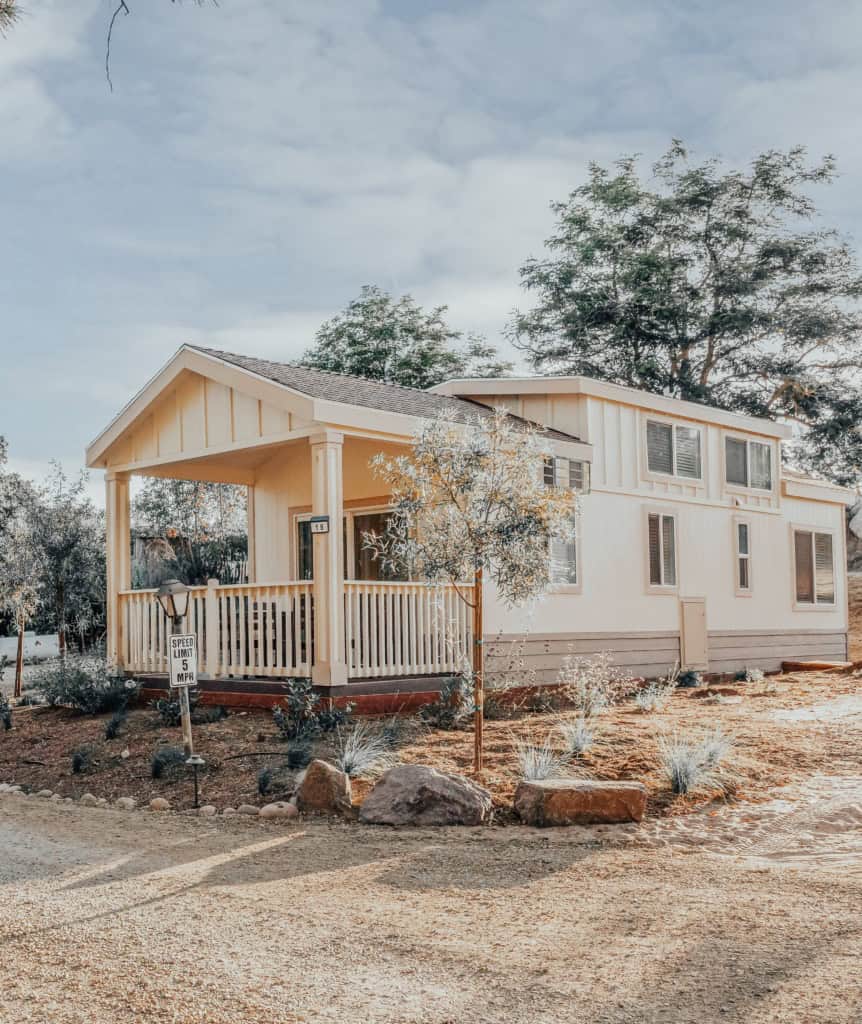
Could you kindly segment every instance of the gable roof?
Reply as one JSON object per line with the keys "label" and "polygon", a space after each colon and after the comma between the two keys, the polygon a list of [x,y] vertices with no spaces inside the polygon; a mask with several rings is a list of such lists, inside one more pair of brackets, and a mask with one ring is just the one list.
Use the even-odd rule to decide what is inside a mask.
{"label": "gable roof", "polygon": [[[425,418],[432,418],[445,412],[460,422],[493,415],[493,411],[487,406],[467,398],[446,395],[360,377],[307,367],[293,363],[277,362],[240,354],[193,345],[185,347],[223,361],[310,397],[337,403]],[[576,436],[510,414],[511,420],[537,428],[543,436],[550,439],[572,442],[581,442]]]}

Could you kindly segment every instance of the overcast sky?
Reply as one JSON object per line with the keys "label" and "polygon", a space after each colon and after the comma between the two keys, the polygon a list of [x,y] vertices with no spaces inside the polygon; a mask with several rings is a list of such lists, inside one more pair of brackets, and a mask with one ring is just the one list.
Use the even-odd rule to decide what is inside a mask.
{"label": "overcast sky", "polygon": [[862,6],[853,2],[617,0],[604,4],[559,0],[464,2],[228,0],[204,8],[161,0],[128,0],[132,14],[117,21],[113,51],[113,94],[104,78],[105,32],[115,0],[21,0],[26,16],[0,44],[0,428],[10,442],[12,467],[36,477],[56,458],[70,471],[82,467],[84,446],[183,342],[193,341],[283,360],[299,356],[321,323],[370,282],[429,304],[449,304],[451,324],[498,340],[513,307],[523,303],[516,270],[552,230],[548,205],[582,182],[586,163],[638,151],[652,159],[677,135],[703,157],[715,154],[742,163],[764,148],[805,143],[814,156],[835,152],[843,178],[818,198],[827,221],[856,239],[862,234],[859,191],[862,150],[858,128],[862,56]]}

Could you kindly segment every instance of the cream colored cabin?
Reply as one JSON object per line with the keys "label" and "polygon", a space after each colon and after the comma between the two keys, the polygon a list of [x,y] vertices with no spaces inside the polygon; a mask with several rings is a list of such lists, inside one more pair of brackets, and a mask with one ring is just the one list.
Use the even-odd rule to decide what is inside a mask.
{"label": "cream colored cabin", "polygon": [[[574,570],[534,611],[528,633],[521,612],[497,608],[494,622],[505,639],[523,638],[524,661],[546,679],[555,673],[562,652],[610,649],[633,670],[650,676],[666,671],[670,663],[720,673],[747,668],[778,669],[783,660],[845,659],[847,652],[847,607],[845,525],[846,490],[788,472],[781,465],[780,445],[791,431],[779,424],[584,378],[561,377],[448,382],[433,389],[439,393],[467,397],[573,434],[592,446],[591,489],[581,502]],[[497,643],[498,664],[512,656]]]}
{"label": "cream colored cabin", "polygon": [[781,425],[575,377],[454,381],[425,392],[185,345],[88,448],[87,465],[105,470],[108,541],[108,642],[112,660],[130,675],[157,676],[166,672],[166,634],[153,591],[131,590],[129,480],[134,475],[229,482],[249,488],[249,581],[193,587],[186,627],[197,634],[202,675],[263,693],[289,677],[306,676],[336,692],[383,680],[429,689],[427,679],[457,672],[473,648],[470,614],[452,587],[435,591],[417,581],[384,580],[360,542],[363,531],[383,528],[389,499],[368,465],[375,453],[406,451],[418,422],[444,411],[464,421],[495,405],[543,426],[553,459],[545,465],[546,478],[582,490],[576,545],[558,545],[549,553],[557,581],[549,595],[530,609],[507,609],[488,590],[486,634],[491,674],[551,680],[564,656],[608,650],[631,671],[654,676],[675,664],[721,672],[749,667],[777,668],[783,659],[845,658],[847,629],[844,530],[845,491],[781,471]]}

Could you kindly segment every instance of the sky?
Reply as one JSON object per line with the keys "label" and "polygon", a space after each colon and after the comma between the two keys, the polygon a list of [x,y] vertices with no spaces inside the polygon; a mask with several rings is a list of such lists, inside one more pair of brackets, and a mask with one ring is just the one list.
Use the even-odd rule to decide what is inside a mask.
{"label": "sky", "polygon": [[[842,178],[816,196],[825,222],[857,241],[862,235],[862,140],[857,129],[862,79],[862,6],[855,2],[614,0],[606,5],[569,0],[462,2],[424,0],[219,0],[219,5],[128,0],[131,15],[117,18],[112,53],[113,93],[105,80],[105,36],[115,0],[22,0],[24,17],[0,43],[0,430],[9,442],[11,468],[38,479],[56,459],[72,474],[83,467],[84,447],[185,341],[276,359],[296,359],[312,341],[316,328],[370,283],[448,309],[452,327],[482,333],[505,350],[504,330],[514,308],[530,305],[519,284],[518,267],[541,250],[554,225],[549,206],[583,182],[589,161],[609,163],[623,154],[643,153],[646,165],[679,136],[699,159],[715,155],[742,165],[763,149],[805,144],[814,158],[834,152]],[[104,487],[97,472],[89,483],[99,502]]]}

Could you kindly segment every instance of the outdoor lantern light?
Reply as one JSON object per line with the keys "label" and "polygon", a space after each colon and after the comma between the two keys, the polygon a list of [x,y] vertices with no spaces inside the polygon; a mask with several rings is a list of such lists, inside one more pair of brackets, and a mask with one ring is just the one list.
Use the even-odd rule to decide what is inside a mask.
{"label": "outdoor lantern light", "polygon": [[167,580],[160,585],[157,592],[157,599],[164,613],[174,624],[185,617],[188,608],[189,594],[188,588],[181,582],[177,580]]}

